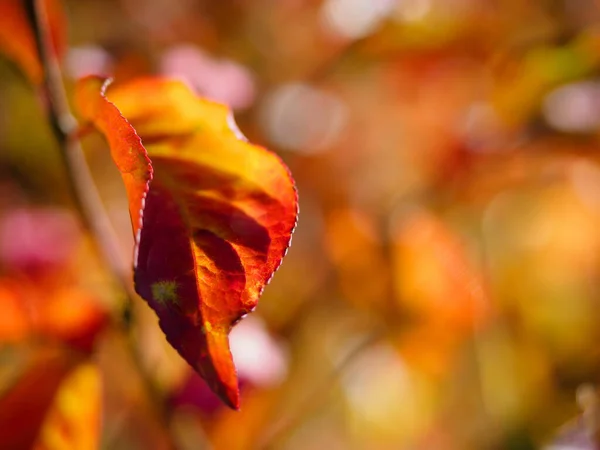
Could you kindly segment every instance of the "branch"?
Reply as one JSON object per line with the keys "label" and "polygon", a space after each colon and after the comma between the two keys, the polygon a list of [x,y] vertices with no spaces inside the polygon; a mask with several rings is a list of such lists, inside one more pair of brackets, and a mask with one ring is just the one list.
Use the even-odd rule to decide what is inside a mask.
{"label": "branch", "polygon": [[[132,268],[120,255],[120,247],[112,225],[107,215],[95,184],[77,135],[77,122],[71,113],[63,82],[60,65],[54,50],[45,6],[43,0],[24,0],[28,18],[35,37],[36,46],[43,69],[44,77],[41,89],[45,101],[46,113],[54,135],[58,143],[66,172],[67,182],[77,211],[85,229],[91,233],[97,250],[106,263],[115,280],[127,298],[127,313],[131,313],[132,301],[136,296],[132,281]],[[127,344],[134,363],[144,382],[148,394],[165,426],[165,431],[173,449],[177,449],[170,431],[170,413],[165,407],[163,399],[151,376],[145,368],[139,352],[131,334],[127,332],[129,327],[126,313],[121,322],[123,331],[127,334]]]}
{"label": "branch", "polygon": [[77,122],[71,113],[63,83],[60,66],[53,48],[44,2],[39,0],[24,0],[29,20],[34,33],[37,48],[44,72],[42,91],[52,131],[59,145],[60,153],[65,167],[68,185],[77,210],[84,226],[93,236],[97,249],[107,263],[113,275],[130,298],[134,298],[135,294],[131,281],[131,269],[120,256],[120,248],[115,234],[104,208],[76,134]]}

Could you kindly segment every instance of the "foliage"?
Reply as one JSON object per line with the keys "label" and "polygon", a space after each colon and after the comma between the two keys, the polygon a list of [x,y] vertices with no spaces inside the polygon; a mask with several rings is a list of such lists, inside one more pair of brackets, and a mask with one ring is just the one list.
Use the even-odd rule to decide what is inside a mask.
{"label": "foliage", "polygon": [[[118,0],[0,2],[0,124],[0,442],[10,448],[186,448],[245,449],[257,448],[592,449],[598,446],[598,313],[600,161],[598,155],[600,42],[597,27],[600,9],[595,1],[355,0],[160,1]],[[81,142],[105,211],[118,241],[109,254],[127,262],[126,283],[76,199],[77,174],[63,150]],[[64,84],[79,120],[74,128],[55,114],[59,103],[48,89],[48,51],[60,59]],[[298,185],[302,212],[289,254],[257,305],[258,298],[284,256],[296,221],[297,197],[291,170]],[[35,3],[46,13],[45,56],[28,5]],[[243,133],[276,153],[245,141],[232,123],[233,111]]]}

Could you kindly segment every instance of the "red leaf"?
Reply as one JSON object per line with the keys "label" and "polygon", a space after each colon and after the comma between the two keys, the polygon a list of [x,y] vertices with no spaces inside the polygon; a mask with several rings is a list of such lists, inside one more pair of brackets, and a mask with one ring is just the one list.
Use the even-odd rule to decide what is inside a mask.
{"label": "red leaf", "polygon": [[[248,143],[232,125],[231,114],[225,106],[198,98],[181,83],[158,78],[138,80],[108,91],[108,100],[100,89],[101,79],[89,77],[78,83],[77,102],[83,115],[105,134],[109,142],[112,155],[123,176],[127,189],[133,226],[137,239],[134,260],[136,290],[158,314],[160,325],[168,340],[189,364],[195,368],[217,394],[231,407],[239,408],[239,397],[236,373],[229,348],[228,335],[232,326],[255,307],[262,290],[280,264],[289,245],[297,214],[297,197],[293,181],[287,168],[275,154]],[[145,162],[144,146],[152,161],[154,179],[150,182],[152,172]],[[142,227],[137,226],[140,208],[142,212]],[[149,183],[149,189],[144,201],[144,192]]]}
{"label": "red leaf", "polygon": [[[23,0],[0,0],[0,50],[17,63],[27,75],[33,83],[41,83],[43,78],[43,70],[38,55],[34,34],[29,23]],[[58,56],[62,56],[66,48],[66,20],[59,0],[44,0],[43,5],[46,13],[54,48]]]}

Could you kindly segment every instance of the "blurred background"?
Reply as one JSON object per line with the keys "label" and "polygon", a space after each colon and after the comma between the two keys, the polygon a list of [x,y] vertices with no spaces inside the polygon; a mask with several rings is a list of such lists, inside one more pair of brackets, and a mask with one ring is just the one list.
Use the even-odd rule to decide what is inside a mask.
{"label": "blurred background", "polygon": [[[48,434],[44,412],[83,353],[87,362],[61,420],[78,416],[77,432],[91,443],[76,448],[138,449],[222,449],[468,449],[551,450],[596,449],[597,400],[594,387],[600,379],[600,4],[595,0],[189,0],[66,0],[70,40],[63,71],[69,90],[77,78],[90,73],[112,75],[118,83],[141,75],[160,74],[181,79],[201,95],[230,105],[246,137],[277,152],[291,168],[300,194],[300,220],[288,256],[268,287],[256,311],[233,329],[231,344],[241,380],[241,412],[228,411],[167,344],[152,313],[140,299],[131,320],[139,357],[133,358],[124,337],[104,324],[120,312],[124,305],[73,212],[59,154],[35,92],[13,63],[0,58],[0,373],[0,422],[30,430],[31,413],[8,422],[6,410],[27,402]],[[102,138],[84,139],[88,160],[122,245],[123,257],[131,259],[132,244],[125,194]]]}

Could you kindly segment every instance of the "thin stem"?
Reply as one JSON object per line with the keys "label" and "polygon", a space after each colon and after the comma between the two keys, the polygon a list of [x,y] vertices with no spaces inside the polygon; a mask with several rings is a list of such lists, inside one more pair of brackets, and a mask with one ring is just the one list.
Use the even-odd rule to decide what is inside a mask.
{"label": "thin stem", "polygon": [[[61,74],[60,65],[54,50],[45,6],[43,0],[23,0],[31,27],[34,33],[36,45],[43,69],[44,77],[41,89],[45,102],[47,116],[60,150],[66,173],[67,181],[75,206],[84,226],[92,235],[98,251],[103,258],[116,281],[127,299],[127,311],[131,313],[132,301],[136,296],[132,281],[132,268],[120,255],[120,246],[97,189],[78,138],[77,129],[77,122],[71,113]],[[146,386],[146,390],[165,426],[165,431],[170,441],[170,448],[177,449],[170,431],[170,416],[158,389],[152,378],[144,366],[141,356],[125,319],[121,321],[121,327],[127,336],[127,344],[134,363]]]}
{"label": "thin stem", "polygon": [[131,268],[120,256],[120,247],[109,219],[105,211],[99,194],[97,190],[80,144],[76,136],[77,123],[71,113],[61,75],[60,66],[53,48],[44,2],[37,0],[25,0],[26,9],[31,23],[44,72],[42,91],[46,105],[48,118],[54,135],[57,140],[65,168],[69,188],[77,210],[86,229],[92,233],[97,249],[107,263],[115,278],[130,298],[134,298],[135,294],[131,281]]}

